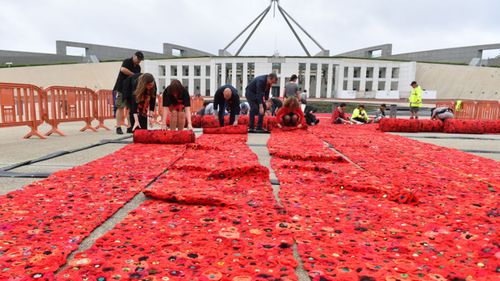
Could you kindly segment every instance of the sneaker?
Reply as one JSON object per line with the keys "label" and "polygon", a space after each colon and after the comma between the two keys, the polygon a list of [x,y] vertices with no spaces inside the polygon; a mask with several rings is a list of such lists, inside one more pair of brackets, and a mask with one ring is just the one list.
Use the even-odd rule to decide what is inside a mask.
{"label": "sneaker", "polygon": [[320,121],[318,118],[315,122],[315,125],[317,125]]}
{"label": "sneaker", "polygon": [[133,127],[128,127],[126,132],[129,134],[133,133],[132,128]]}
{"label": "sneaker", "polygon": [[120,135],[124,133],[123,132],[121,128],[122,127],[117,127],[116,129],[116,133]]}

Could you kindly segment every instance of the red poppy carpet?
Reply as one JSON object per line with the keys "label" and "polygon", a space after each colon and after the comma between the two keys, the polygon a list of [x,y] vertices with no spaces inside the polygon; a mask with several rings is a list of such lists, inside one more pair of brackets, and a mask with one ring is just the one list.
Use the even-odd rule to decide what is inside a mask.
{"label": "red poppy carpet", "polygon": [[[164,132],[140,132],[134,136],[137,142],[105,157],[72,169],[55,173],[46,179],[0,197],[0,280],[180,280],[281,281],[298,280],[295,271],[298,265],[293,252],[296,248],[305,269],[313,281],[322,280],[455,280],[499,280],[500,254],[498,233],[500,170],[498,162],[458,151],[384,133],[375,126],[324,125],[293,131],[273,130],[267,144],[271,157],[271,165],[280,183],[279,203],[274,196],[267,168],[259,164],[257,155],[250,151],[244,127],[219,128],[216,122],[203,120],[206,133],[194,141],[189,133],[174,135]],[[76,255],[62,271],[58,271],[67,261],[68,255],[77,249],[82,240],[140,192],[145,192],[147,200],[96,242],[91,248]],[[471,130],[477,126],[464,123],[444,124],[433,122],[386,123],[384,131],[404,131]],[[491,130],[493,124],[482,124],[482,131]]]}

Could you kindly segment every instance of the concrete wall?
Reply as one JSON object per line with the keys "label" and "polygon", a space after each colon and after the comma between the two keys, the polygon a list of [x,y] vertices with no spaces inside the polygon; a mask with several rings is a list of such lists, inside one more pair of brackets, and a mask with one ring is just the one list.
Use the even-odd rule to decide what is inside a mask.
{"label": "concrete wall", "polygon": [[500,44],[490,44],[488,45],[483,45],[453,48],[426,51],[411,53],[400,54],[389,56],[383,58],[393,59],[397,59],[414,61],[427,62],[441,62],[458,63],[469,64],[473,58],[477,58],[482,59],[482,50],[500,49]]}
{"label": "concrete wall", "polygon": [[190,57],[209,56],[213,56],[215,55],[199,50],[190,48],[183,46],[178,45],[169,43],[164,43],[163,46],[163,52],[165,56],[174,56],[173,51],[176,50],[180,51],[180,56],[183,57]]}
{"label": "concrete wall", "polygon": [[417,63],[416,79],[424,89],[432,90],[436,90],[438,94],[437,99],[462,99],[485,100],[500,100],[500,68],[464,66],[447,65],[423,63]]}
{"label": "concrete wall", "polygon": [[353,57],[358,58],[372,58],[372,55],[374,51],[381,50],[381,56],[383,57],[387,57],[392,55],[392,44],[385,44],[383,45],[375,46],[361,49],[348,52],[336,55],[337,56]]}
{"label": "concrete wall", "polygon": [[0,65],[3,66],[7,63],[11,63],[14,65],[21,65],[44,64],[67,63],[75,63],[86,62],[86,58],[79,56],[70,56],[51,54],[42,53],[24,52],[0,50]]}
{"label": "concrete wall", "polygon": [[[58,55],[67,55],[67,47],[73,47],[82,48],[86,50],[86,57],[94,55],[100,60],[122,60],[131,57],[138,50],[132,49],[115,47],[84,43],[77,42],[63,41],[56,41],[56,51]],[[146,59],[159,58],[165,57],[164,53],[159,53],[144,51],[140,50],[144,53]]]}
{"label": "concrete wall", "polygon": [[110,63],[58,65],[25,67],[7,68],[0,69],[0,82],[23,83],[33,84],[42,87],[57,85],[60,86],[74,86],[87,87],[91,89],[112,89],[115,83],[121,64],[121,62],[108,62]]}

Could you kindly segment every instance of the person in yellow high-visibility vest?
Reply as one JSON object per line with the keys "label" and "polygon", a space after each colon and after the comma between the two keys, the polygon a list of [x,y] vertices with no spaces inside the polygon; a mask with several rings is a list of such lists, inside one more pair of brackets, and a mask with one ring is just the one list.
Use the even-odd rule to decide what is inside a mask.
{"label": "person in yellow high-visibility vest", "polygon": [[354,109],[353,113],[351,117],[351,121],[357,124],[364,124],[371,123],[371,121],[365,109],[365,106],[363,105],[358,105],[358,107]]}
{"label": "person in yellow high-visibility vest", "polygon": [[410,119],[418,119],[418,114],[419,110],[422,105],[422,95],[423,91],[421,87],[420,87],[415,80],[411,84],[412,90],[409,98],[410,108]]}

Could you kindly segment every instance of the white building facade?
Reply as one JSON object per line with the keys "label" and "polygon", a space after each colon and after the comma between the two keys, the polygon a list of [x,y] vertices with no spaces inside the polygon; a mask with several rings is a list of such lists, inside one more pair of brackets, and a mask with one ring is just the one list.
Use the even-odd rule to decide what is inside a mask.
{"label": "white building facade", "polygon": [[279,78],[278,83],[273,86],[272,92],[274,96],[282,96],[285,83],[289,81],[291,75],[296,74],[299,78],[299,87],[307,92],[310,99],[352,99],[356,98],[397,99],[407,97],[410,91],[410,83],[416,79],[416,63],[366,59],[353,59],[322,57],[202,57],[200,58],[178,58],[159,60],[148,60],[144,62],[144,71],[153,74],[161,92],[174,79],[179,79],[192,95],[196,93],[209,97],[214,95],[218,87],[227,84],[235,86],[241,96],[244,96],[244,90],[248,84],[254,77],[275,72]]}

